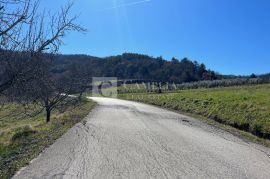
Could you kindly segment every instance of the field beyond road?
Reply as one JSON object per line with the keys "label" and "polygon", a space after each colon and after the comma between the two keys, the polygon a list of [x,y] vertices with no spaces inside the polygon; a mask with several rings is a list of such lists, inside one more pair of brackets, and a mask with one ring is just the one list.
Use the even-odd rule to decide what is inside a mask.
{"label": "field beyond road", "polygon": [[270,139],[270,84],[265,85],[244,86],[234,87],[206,89],[183,90],[172,93],[150,94],[152,93],[138,93],[134,94],[130,93],[124,94],[120,94],[119,98],[151,104],[163,107],[168,109],[195,114],[212,119],[223,124],[229,125],[234,127],[251,133],[262,138]]}

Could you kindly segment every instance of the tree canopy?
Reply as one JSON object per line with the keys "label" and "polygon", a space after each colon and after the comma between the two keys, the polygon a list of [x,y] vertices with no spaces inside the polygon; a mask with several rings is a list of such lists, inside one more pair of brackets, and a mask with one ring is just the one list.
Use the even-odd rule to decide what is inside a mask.
{"label": "tree canopy", "polygon": [[156,58],[145,55],[130,53],[125,53],[121,55],[100,58],[83,55],[59,55],[57,59],[54,62],[54,73],[62,73],[65,71],[69,70],[70,66],[75,65],[80,65],[81,67],[90,71],[92,76],[110,76],[117,77],[120,79],[125,79],[148,80],[163,82],[173,82],[177,83],[188,82],[203,80],[212,80],[217,78],[216,73],[210,70],[206,69],[206,66],[195,61],[192,61],[186,58],[179,60],[174,58],[170,61],[165,60],[161,56]]}

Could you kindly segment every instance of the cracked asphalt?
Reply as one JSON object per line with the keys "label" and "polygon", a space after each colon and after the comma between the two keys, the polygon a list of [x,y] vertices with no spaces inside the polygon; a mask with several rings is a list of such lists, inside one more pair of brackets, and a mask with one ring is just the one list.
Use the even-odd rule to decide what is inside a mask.
{"label": "cracked asphalt", "polygon": [[13,179],[50,178],[72,179],[80,178],[85,179],[98,178],[132,178],[138,178],[142,179],[151,178],[187,178],[185,179],[200,178],[204,179],[221,178],[231,179],[246,178],[254,179],[256,178],[267,179],[270,175],[270,150],[262,146],[248,142],[220,129],[211,126],[192,118],[152,106],[139,103],[116,99],[100,98],[91,98],[99,103],[98,107],[92,111],[86,119],[86,124],[80,123],[75,126],[42,153],[25,168],[18,172]]}

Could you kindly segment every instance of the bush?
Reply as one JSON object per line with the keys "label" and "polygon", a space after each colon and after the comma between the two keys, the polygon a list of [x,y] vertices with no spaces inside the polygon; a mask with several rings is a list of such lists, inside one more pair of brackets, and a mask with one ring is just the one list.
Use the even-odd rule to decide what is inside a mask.
{"label": "bush", "polygon": [[25,127],[21,128],[12,136],[11,141],[11,142],[15,142],[23,139],[33,134],[37,133],[38,132],[34,130],[31,126],[27,125],[28,126],[23,126]]}

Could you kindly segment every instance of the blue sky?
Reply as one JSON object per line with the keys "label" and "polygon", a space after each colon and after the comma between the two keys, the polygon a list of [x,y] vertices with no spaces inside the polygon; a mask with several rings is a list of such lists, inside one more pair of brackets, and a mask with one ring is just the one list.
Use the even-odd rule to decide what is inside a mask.
{"label": "blue sky", "polygon": [[[75,0],[74,13],[80,13],[79,22],[89,30],[86,34],[70,33],[64,40],[65,44],[61,49],[61,53],[68,54],[85,54],[102,57],[107,56],[121,54],[125,52],[133,52],[147,54],[153,56],[162,56],[169,61],[172,57],[181,58],[186,57],[206,64],[208,68],[224,74],[236,74],[238,75],[255,73],[257,74],[270,72],[270,0],[145,0]],[[65,2],[62,0],[43,0],[42,5],[55,9]]]}

